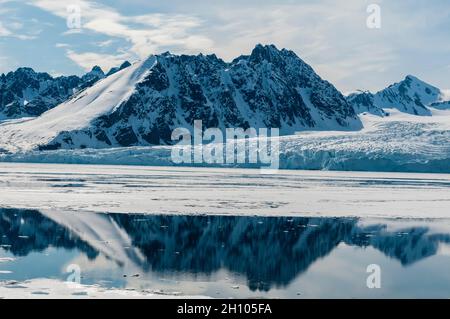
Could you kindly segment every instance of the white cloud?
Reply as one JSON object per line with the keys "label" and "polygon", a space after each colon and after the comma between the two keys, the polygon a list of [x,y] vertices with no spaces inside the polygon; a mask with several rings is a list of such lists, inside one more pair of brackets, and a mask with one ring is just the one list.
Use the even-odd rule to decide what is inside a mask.
{"label": "white cloud", "polygon": [[68,58],[69,58],[80,66],[86,71],[90,71],[93,66],[97,65],[101,67],[105,72],[109,71],[113,67],[115,67],[123,63],[124,61],[129,59],[130,57],[128,53],[123,53],[115,55],[104,54],[94,53],[93,52],[77,53],[72,50],[68,50],[66,51]]}
{"label": "white cloud", "polygon": [[24,25],[22,22],[14,21],[9,23],[8,22],[8,26],[13,29],[16,30],[22,29]]}
{"label": "white cloud", "polygon": [[[172,49],[176,52],[195,53],[207,50],[213,43],[208,37],[194,34],[191,30],[201,26],[201,21],[197,18],[186,15],[172,14],[150,14],[135,16],[126,16],[121,14],[113,8],[95,2],[82,0],[74,0],[70,4],[79,6],[81,14],[82,29],[69,29],[65,34],[71,34],[86,30],[125,40],[130,44],[129,54],[141,59],[164,50]],[[65,19],[68,17],[67,6],[62,1],[42,0],[32,0],[32,4]],[[90,52],[78,53],[71,51],[67,56],[83,67],[97,57],[103,59],[105,55]],[[116,61],[124,57],[123,52],[116,55],[107,55],[108,59]]]}
{"label": "white cloud", "polygon": [[68,35],[79,34],[83,33],[83,30],[81,29],[68,29],[68,30],[62,33],[62,35]]}
{"label": "white cloud", "polygon": [[[371,0],[354,0],[338,1],[332,0],[310,1],[267,0],[263,2],[252,1],[186,1],[178,0],[170,1],[154,0],[149,7],[147,1],[130,0],[114,1],[118,8],[133,4],[146,10],[152,7],[161,7],[166,13],[124,15],[116,9],[99,3],[104,1],[71,0],[70,5],[79,5],[81,9],[82,31],[87,35],[93,32],[107,36],[106,41],[98,42],[96,46],[102,48],[101,52],[112,49],[110,40],[124,40],[128,42],[127,55],[120,51],[106,56],[116,61],[126,56],[127,59],[144,58],[151,54],[167,50],[177,53],[215,53],[227,60],[248,52],[258,43],[271,43],[294,50],[299,56],[314,67],[322,77],[337,85],[338,89],[349,91],[360,89],[378,90],[393,81],[399,81],[400,74],[412,73],[431,77],[423,80],[440,79],[442,86],[448,87],[448,78],[439,66],[432,72],[432,61],[440,53],[439,65],[447,66],[450,49],[448,39],[448,18],[450,7],[441,1],[431,5],[418,0],[402,1],[377,1],[382,7],[382,28],[378,30],[368,29],[366,25],[367,14],[366,9]],[[62,1],[51,0],[28,0],[34,5],[64,19],[68,16],[66,4]],[[86,68],[87,62],[96,56],[101,58],[106,55],[71,51],[70,58]],[[68,35],[81,31],[72,28],[63,34]]]}
{"label": "white cloud", "polygon": [[56,43],[55,46],[57,48],[66,48],[70,47],[70,45],[66,43]]}
{"label": "white cloud", "polygon": [[33,35],[17,34],[13,35],[14,37],[19,39],[22,40],[32,40],[37,39],[37,36]]}
{"label": "white cloud", "polygon": [[4,37],[11,36],[12,34],[12,32],[3,26],[2,22],[0,20],[0,37]]}
{"label": "white cloud", "polygon": [[108,40],[97,42],[95,44],[96,46],[101,47],[107,47],[111,46],[114,42],[114,40],[110,39]]}
{"label": "white cloud", "polygon": [[[8,17],[11,13],[11,9],[7,8],[0,8],[0,19],[3,21],[0,21],[0,37],[4,37],[15,38],[22,40],[31,40],[36,38],[37,32],[35,31],[27,33],[29,34],[18,33],[18,31],[23,29],[24,25],[23,23],[19,21],[14,17],[10,19]],[[0,0],[0,4],[8,3],[13,1],[11,0]]]}

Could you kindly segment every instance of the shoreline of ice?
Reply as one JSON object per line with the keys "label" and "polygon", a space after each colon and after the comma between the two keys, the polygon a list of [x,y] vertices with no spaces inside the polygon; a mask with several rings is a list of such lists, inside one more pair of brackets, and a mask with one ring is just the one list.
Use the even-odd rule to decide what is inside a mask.
{"label": "shoreline of ice", "polygon": [[205,299],[210,298],[205,296],[190,296],[167,292],[168,293],[133,289],[106,288],[98,285],[85,285],[53,279],[43,278],[20,281],[0,281],[0,299]]}
{"label": "shoreline of ice", "polygon": [[253,169],[115,166],[0,163],[0,207],[47,210],[54,211],[127,213],[149,214],[198,215],[302,216],[420,218],[448,218],[450,207],[450,174],[392,173],[313,171],[298,171],[280,170],[277,174],[267,175]]}

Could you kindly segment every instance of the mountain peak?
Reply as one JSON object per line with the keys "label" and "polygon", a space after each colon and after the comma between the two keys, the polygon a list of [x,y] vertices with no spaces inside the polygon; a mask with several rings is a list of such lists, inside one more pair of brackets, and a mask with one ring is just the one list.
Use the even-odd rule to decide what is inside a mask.
{"label": "mountain peak", "polygon": [[419,79],[420,78],[415,77],[417,76],[411,75],[410,74],[406,76],[405,79],[406,80],[419,81],[424,82]]}
{"label": "mountain peak", "polygon": [[13,80],[26,81],[33,79],[34,80],[41,81],[50,80],[54,78],[46,72],[37,72],[33,69],[30,67],[21,67],[16,70],[17,71],[11,71],[5,76]]}
{"label": "mountain peak", "polygon": [[119,67],[115,67],[111,68],[109,72],[106,75],[107,77],[120,71],[132,65],[131,64],[129,61],[124,61]]}
{"label": "mountain peak", "polygon": [[16,72],[21,73],[35,73],[34,69],[33,69],[30,67],[21,67],[17,69]]}
{"label": "mountain peak", "polygon": [[132,65],[131,64],[129,61],[125,61],[121,64],[120,69],[123,69]]}
{"label": "mountain peak", "polygon": [[400,83],[400,85],[405,84],[410,88],[415,90],[416,91],[421,91],[425,90],[427,94],[438,95],[440,94],[440,90],[436,87],[422,80],[415,76],[411,75],[407,75],[404,80]]}
{"label": "mountain peak", "polygon": [[276,46],[272,44],[270,45],[266,45],[258,44],[252,51],[251,56],[250,54],[250,59],[254,61],[261,61],[265,60],[268,61],[272,61],[278,58],[281,52]]}
{"label": "mountain peak", "polygon": [[258,43],[253,50],[255,51],[256,50],[274,51],[281,51],[273,44],[269,44],[265,45],[260,43]]}
{"label": "mountain peak", "polygon": [[104,72],[100,66],[96,65],[97,66],[94,66],[90,72],[93,73],[97,73],[104,74]]}
{"label": "mountain peak", "polygon": [[430,95],[433,91],[437,94],[440,90],[436,87],[424,81],[413,75],[407,75],[404,80],[399,83],[400,84],[405,83],[410,87],[414,85],[416,88],[420,90],[420,87],[428,91]]}
{"label": "mountain peak", "polygon": [[[159,54],[156,56],[165,57],[169,57],[174,56],[170,51],[166,51],[164,52]],[[154,55],[151,55],[147,58],[150,58]]]}
{"label": "mountain peak", "polygon": [[82,80],[87,83],[90,83],[88,84],[89,86],[91,85],[95,82],[105,77],[105,74],[103,70],[97,65],[91,69],[91,71],[82,76]]}
{"label": "mountain peak", "polygon": [[414,83],[417,85],[419,85],[426,86],[435,88],[434,87],[426,82],[413,75],[407,75],[403,81],[401,81],[410,85]]}

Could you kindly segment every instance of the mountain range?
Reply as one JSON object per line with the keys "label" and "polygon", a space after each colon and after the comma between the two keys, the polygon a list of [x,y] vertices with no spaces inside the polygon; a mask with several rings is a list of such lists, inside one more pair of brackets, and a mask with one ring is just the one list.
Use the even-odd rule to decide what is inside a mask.
{"label": "mountain range", "polygon": [[26,67],[0,77],[0,118],[7,119],[0,127],[0,147],[8,151],[120,147],[171,144],[171,131],[178,127],[192,128],[194,120],[202,120],[205,127],[279,128],[283,136],[306,130],[358,130],[363,127],[358,114],[367,112],[381,116],[387,116],[390,108],[420,116],[431,115],[430,107],[442,109],[448,108],[444,92],[412,76],[408,76],[402,81],[374,94],[362,91],[345,96],[330,83],[322,78],[306,63],[293,52],[285,49],[279,50],[273,45],[257,45],[249,55],[243,55],[228,63],[213,55],[174,55],[169,52],[151,56],[146,60],[132,64],[127,62],[105,74],[99,67],[94,67],[92,71],[81,77],[74,76],[53,78],[46,73],[37,73]]}
{"label": "mountain range", "polygon": [[78,92],[86,88],[93,86],[96,82],[123,69],[131,65],[126,60],[121,66],[113,68],[106,74],[100,67],[94,66],[91,71],[80,77],[74,75],[70,76],[66,76],[52,77],[49,73],[36,72],[31,68],[24,67],[20,68],[15,71],[0,75],[0,120],[5,119],[12,119],[26,117],[36,117],[69,99]]}

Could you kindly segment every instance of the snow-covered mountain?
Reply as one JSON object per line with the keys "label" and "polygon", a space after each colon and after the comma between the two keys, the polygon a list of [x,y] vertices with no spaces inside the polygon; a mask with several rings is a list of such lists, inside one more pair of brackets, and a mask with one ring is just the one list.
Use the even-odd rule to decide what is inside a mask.
{"label": "snow-covered mountain", "polygon": [[30,68],[20,68],[15,71],[0,75],[0,120],[39,116],[46,111],[53,108],[67,100],[77,92],[93,85],[99,80],[110,74],[127,67],[130,63],[126,62],[120,67],[111,69],[106,76],[100,67],[96,66],[89,72],[81,77],[75,76],[65,76],[53,77],[47,73],[36,72]]}
{"label": "snow-covered mountain", "polygon": [[136,63],[120,71],[116,72],[39,117],[35,119],[19,123],[6,123],[0,127],[0,143],[2,148],[16,149],[99,148],[122,146],[164,144],[170,143],[172,130],[178,127],[192,128],[194,120],[202,120],[205,127],[218,127],[224,129],[228,127],[269,127],[280,128],[281,134],[285,135],[304,130],[349,130],[362,128],[362,124],[353,109],[339,91],[330,83],[321,79],[312,68],[291,51],[285,49],[279,50],[273,45],[263,46],[258,44],[249,56],[240,56],[228,64],[214,55],[179,56],[168,53],[152,56],[145,61]]}
{"label": "snow-covered mountain", "polygon": [[449,102],[445,102],[445,93],[439,89],[409,74],[405,79],[398,83],[393,84],[386,88],[374,94],[367,91],[361,91],[351,94],[347,98],[348,102],[351,104],[357,113],[363,113],[365,112],[383,116],[387,114],[385,109],[397,109],[402,112],[417,115],[425,116],[432,115],[428,107],[441,108],[448,108]]}

